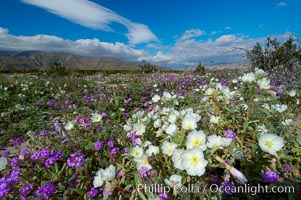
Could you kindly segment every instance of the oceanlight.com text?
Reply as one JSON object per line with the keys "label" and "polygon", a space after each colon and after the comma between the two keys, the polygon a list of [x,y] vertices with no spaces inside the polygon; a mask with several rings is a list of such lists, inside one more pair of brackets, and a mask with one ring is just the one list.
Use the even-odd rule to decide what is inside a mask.
{"label": "oceanlight.com text", "polygon": [[185,193],[204,193],[209,190],[213,193],[217,193],[236,194],[240,193],[242,194],[244,193],[252,195],[267,193],[295,193],[295,188],[292,186],[276,186],[270,187],[267,185],[263,186],[259,184],[255,185],[245,184],[238,186],[221,186],[216,184],[206,185],[202,187],[198,187],[193,184],[189,184],[186,186],[180,186],[170,187],[166,185],[162,184],[152,184],[148,185],[144,184],[139,184],[137,188],[138,191],[143,191],[147,193],[151,192],[152,193],[168,193],[174,190],[177,190],[178,192]]}

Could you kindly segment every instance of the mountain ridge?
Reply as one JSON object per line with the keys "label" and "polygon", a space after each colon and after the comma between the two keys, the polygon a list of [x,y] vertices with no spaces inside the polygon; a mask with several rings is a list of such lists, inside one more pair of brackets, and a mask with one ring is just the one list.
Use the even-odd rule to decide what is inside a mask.
{"label": "mountain ridge", "polygon": [[44,70],[50,67],[54,62],[58,62],[70,69],[85,70],[132,70],[139,69],[139,64],[137,63],[125,61],[116,58],[103,56],[101,57],[88,57],[71,54],[70,53],[58,52],[51,53],[38,51],[0,51],[0,70],[27,70],[37,69]]}

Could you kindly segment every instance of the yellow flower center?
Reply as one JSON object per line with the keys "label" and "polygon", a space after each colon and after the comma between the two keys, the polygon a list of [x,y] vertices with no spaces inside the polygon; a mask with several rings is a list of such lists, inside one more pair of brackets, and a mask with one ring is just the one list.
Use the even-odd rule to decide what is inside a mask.
{"label": "yellow flower center", "polygon": [[144,166],[148,165],[148,160],[147,159],[143,159],[141,162],[142,165]]}
{"label": "yellow flower center", "polygon": [[198,139],[194,140],[193,145],[193,146],[198,147],[202,145],[202,144],[201,140],[196,140]]}
{"label": "yellow flower center", "polygon": [[199,157],[196,155],[195,155],[191,157],[191,161],[192,165],[195,165],[193,166],[198,165],[199,161]]}
{"label": "yellow flower center", "polygon": [[134,154],[135,157],[139,157],[140,156],[140,152],[139,151],[135,151]]}
{"label": "yellow flower center", "polygon": [[264,141],[266,142],[264,143],[266,147],[271,148],[273,146],[273,142],[269,140],[266,140],[268,141]]}

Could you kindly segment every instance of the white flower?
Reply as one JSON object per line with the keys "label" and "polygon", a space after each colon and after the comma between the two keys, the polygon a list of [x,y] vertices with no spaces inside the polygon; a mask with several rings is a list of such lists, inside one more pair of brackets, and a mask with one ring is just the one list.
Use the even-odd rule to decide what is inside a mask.
{"label": "white flower", "polygon": [[166,179],[165,180],[165,185],[166,183],[169,187],[176,188],[180,188],[182,186],[181,181],[182,177],[179,175],[174,175],[176,174],[172,175],[169,179],[170,180]]}
{"label": "white flower", "polygon": [[217,116],[211,115],[210,118],[210,123],[214,124],[212,123],[217,124],[219,123],[219,117]]}
{"label": "white flower", "polygon": [[142,123],[137,123],[133,125],[133,131],[134,131],[136,135],[141,135],[146,132],[145,131],[146,126]]}
{"label": "white flower", "polygon": [[170,93],[168,92],[163,92],[163,99],[166,100],[170,100],[172,97]]}
{"label": "white flower", "polygon": [[68,131],[72,130],[74,127],[75,122],[73,121],[71,121],[67,123],[64,127],[65,130]]}
{"label": "white flower", "polygon": [[288,95],[292,97],[294,97],[296,94],[296,90],[292,90],[288,92]]}
{"label": "white flower", "polygon": [[95,188],[99,187],[103,185],[104,181],[102,177],[102,172],[104,171],[103,169],[99,169],[96,174],[96,176],[94,176],[93,187]]}
{"label": "white flower", "polygon": [[264,134],[262,135],[261,135],[258,141],[259,143],[259,145],[262,150],[262,151],[270,153],[271,155],[275,155],[277,151],[279,151],[284,145],[283,140],[284,139],[274,134]]}
{"label": "white flower", "polygon": [[0,157],[0,171],[1,171],[6,168],[7,163],[7,159],[4,157]]}
{"label": "white flower", "polygon": [[156,119],[154,122],[154,128],[159,128],[161,125],[161,120],[160,119]]}
{"label": "white flower", "polygon": [[157,155],[160,151],[158,146],[150,145],[149,146],[147,152],[146,150],[146,155],[150,157],[150,156],[155,155]]}
{"label": "white flower", "polygon": [[134,157],[135,158],[140,158],[143,154],[143,149],[141,147],[137,146],[136,146],[134,147],[133,147],[130,153],[130,155]]}
{"label": "white flower", "polygon": [[170,156],[172,155],[174,150],[176,149],[177,145],[175,143],[171,143],[166,141],[164,141],[161,147],[163,155],[164,154]]}
{"label": "white flower", "polygon": [[124,130],[127,131],[131,131],[132,129],[132,128],[131,124],[125,124],[123,127]]}
{"label": "white flower", "polygon": [[143,167],[147,168],[148,169],[152,169],[152,167],[149,163],[148,161],[148,157],[144,155],[140,158],[135,159],[136,164],[137,168],[137,170],[139,170]]}
{"label": "white flower", "polygon": [[216,91],[212,88],[208,88],[205,92],[205,95],[212,96],[210,95],[214,95],[212,94]]}
{"label": "white flower", "polygon": [[254,81],[255,81],[255,76],[253,72],[249,72],[249,73],[244,74],[241,78],[243,82],[247,82],[250,83]]}
{"label": "white flower", "polygon": [[159,95],[157,95],[157,94],[153,96],[152,99],[153,102],[156,103],[159,101],[161,100],[159,99],[161,99]]}
{"label": "white flower", "polygon": [[206,145],[206,136],[203,131],[199,131],[193,130],[195,131],[190,132],[187,137],[186,146],[187,149],[192,149],[190,148],[196,147],[200,148],[202,151],[206,150],[207,146]]}
{"label": "white flower", "polygon": [[182,165],[182,153],[185,151],[182,149],[175,149],[172,155],[172,160],[174,164],[174,167],[181,170],[185,170],[184,169]]}
{"label": "white flower", "polygon": [[281,121],[282,125],[287,126],[292,125],[293,121],[292,119],[286,119],[286,120],[282,122]]}
{"label": "white flower", "polygon": [[258,128],[259,132],[263,133],[267,133],[268,131],[268,130],[264,124],[263,125],[259,125]]}
{"label": "white flower", "polygon": [[145,112],[143,111],[139,111],[133,115],[132,118],[135,119],[140,119],[144,116]]}
{"label": "white flower", "polygon": [[286,106],[288,105],[282,104],[283,105],[275,104],[277,105],[272,105],[272,108],[280,113],[284,112],[288,107]]}
{"label": "white flower", "polygon": [[175,135],[178,130],[177,126],[174,124],[170,124],[165,130],[165,131],[167,134],[172,136]]}
{"label": "white flower", "polygon": [[177,119],[177,114],[176,116],[173,112],[172,114],[170,114],[168,118],[168,122],[172,123],[176,123]]}
{"label": "white flower", "polygon": [[204,159],[204,156],[202,150],[198,148],[191,148],[193,149],[186,150],[182,155],[182,165],[189,175],[194,176],[202,176],[205,172],[205,168],[208,163],[208,161]]}
{"label": "white flower", "polygon": [[104,169],[99,169],[97,172],[95,177],[94,178],[93,184],[94,188],[96,188],[102,186],[102,185],[104,181],[109,181],[113,179],[114,179],[115,175],[116,175],[115,168],[113,165],[110,165],[108,168]]}
{"label": "white flower", "polygon": [[208,140],[207,144],[208,148],[212,148],[221,149],[230,145],[232,140],[229,138],[224,138],[220,136],[215,135],[212,135],[208,136],[207,140]]}
{"label": "white flower", "polygon": [[261,90],[262,89],[270,89],[270,80],[266,78],[261,78],[263,79],[259,79],[257,82],[257,83]]}
{"label": "white flower", "polygon": [[197,123],[195,119],[190,116],[187,116],[183,119],[182,124],[182,128],[186,130],[193,130],[197,128]]}
{"label": "white flower", "polygon": [[255,68],[255,73],[256,75],[260,75],[265,74],[264,70],[257,68]]}
{"label": "white flower", "polygon": [[102,177],[104,181],[108,181],[112,180],[115,176],[116,175],[115,168],[113,165],[110,165],[109,167],[102,171]]}
{"label": "white flower", "polygon": [[93,123],[96,122],[100,122],[102,118],[101,114],[95,113],[93,113],[92,116],[91,120]]}

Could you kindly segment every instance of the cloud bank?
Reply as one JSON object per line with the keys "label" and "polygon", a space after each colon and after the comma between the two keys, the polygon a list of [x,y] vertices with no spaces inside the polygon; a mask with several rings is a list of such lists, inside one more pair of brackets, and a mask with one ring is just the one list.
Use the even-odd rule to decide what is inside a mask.
{"label": "cloud bank", "polygon": [[24,36],[18,36],[10,34],[8,30],[4,28],[0,27],[0,50],[22,51],[35,50],[39,51],[52,52],[67,52],[79,55],[86,56],[108,56],[115,57],[127,60],[131,60],[136,61],[139,57],[148,55],[145,51],[141,50],[137,50],[132,48],[125,44],[119,42],[113,43],[103,42],[96,39],[80,39],[75,41],[61,38],[56,36],[46,35]]}
{"label": "cloud bank", "polygon": [[85,0],[48,0],[50,1],[42,0],[22,0],[23,3],[39,7],[44,9],[51,13],[52,13],[68,20],[81,25],[92,29],[96,29],[106,31],[114,31],[110,24],[110,23],[115,22],[123,25],[128,29],[128,33],[125,33],[125,35],[128,39],[130,44],[133,45],[141,43],[146,43],[152,41],[158,41],[156,36],[149,28],[149,27],[143,24],[135,23],[119,15],[111,10],[104,7],[91,1]]}
{"label": "cloud bank", "polygon": [[[199,31],[185,31],[180,39],[175,39],[175,43],[168,47],[157,50],[151,54],[150,51],[154,48],[141,50],[134,48],[126,44],[118,42],[115,43],[103,42],[98,39],[86,39],[70,40],[51,35],[42,35],[26,36],[10,34],[8,29],[0,27],[0,50],[23,51],[33,50],[49,52],[67,52],[84,56],[109,56],[119,58],[125,60],[138,62],[144,60],[151,63],[174,68],[180,68],[189,65],[195,65],[199,63],[200,60],[204,65],[212,64],[231,63],[240,62],[244,60],[245,51],[238,51],[228,52],[234,47],[238,47],[247,49],[251,49],[257,41],[261,43],[265,41],[266,37],[256,38],[252,38],[239,34],[234,34],[222,35],[215,39],[203,39]],[[282,41],[288,37],[289,33],[283,33],[285,34],[272,36],[270,37],[275,37]],[[201,38],[195,39],[200,36]]]}

